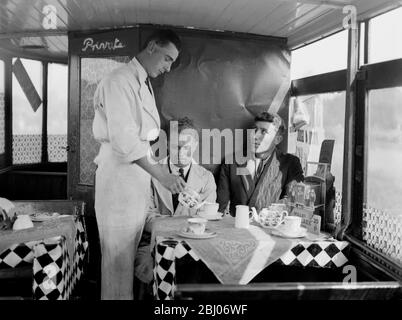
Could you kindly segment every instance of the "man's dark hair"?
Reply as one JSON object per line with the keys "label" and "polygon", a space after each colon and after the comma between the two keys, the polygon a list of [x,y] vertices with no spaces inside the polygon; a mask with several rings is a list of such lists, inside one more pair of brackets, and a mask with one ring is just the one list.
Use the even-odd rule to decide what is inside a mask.
{"label": "man's dark hair", "polygon": [[280,126],[278,128],[278,132],[281,136],[282,135],[285,133],[285,127],[284,122],[280,116],[276,114],[274,114],[267,112],[263,112],[261,113],[254,118],[255,122],[263,122],[276,123]]}
{"label": "man's dark hair", "polygon": [[[193,130],[198,133],[198,129],[195,125],[193,120],[187,117],[182,117],[184,118],[174,119],[170,120],[168,125],[167,132],[167,137],[169,140],[170,136],[170,126],[171,122],[177,122],[177,130],[178,134],[187,129],[189,129]],[[176,123],[173,124],[176,125]]]}
{"label": "man's dark hair", "polygon": [[179,52],[181,49],[181,41],[177,34],[173,31],[168,29],[162,29],[154,32],[147,40],[144,45],[144,49],[147,46],[150,41],[154,40],[157,44],[161,46],[165,46],[171,43],[176,47]]}

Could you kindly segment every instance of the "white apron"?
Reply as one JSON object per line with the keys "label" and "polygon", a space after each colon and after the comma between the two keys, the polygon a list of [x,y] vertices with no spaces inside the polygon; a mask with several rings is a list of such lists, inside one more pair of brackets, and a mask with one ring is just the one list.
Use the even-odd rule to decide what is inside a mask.
{"label": "white apron", "polygon": [[149,140],[156,138],[159,132],[160,122],[153,95],[145,84],[146,72],[134,58],[129,64],[115,71],[99,85],[94,97],[95,109],[95,116],[93,126],[94,137],[102,144],[99,153],[95,160],[97,165],[95,187],[95,209],[99,232],[102,255],[101,276],[102,280],[101,291],[101,299],[133,299],[134,261],[137,248],[141,235],[145,219],[146,200],[149,196],[150,188],[150,175],[139,166],[131,162],[147,155],[150,150]]}

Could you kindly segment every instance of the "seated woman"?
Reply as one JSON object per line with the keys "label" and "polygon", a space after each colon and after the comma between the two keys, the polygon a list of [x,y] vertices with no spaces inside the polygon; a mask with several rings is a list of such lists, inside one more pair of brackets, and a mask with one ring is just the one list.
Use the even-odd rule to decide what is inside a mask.
{"label": "seated woman", "polygon": [[[196,163],[193,159],[193,155],[198,143],[198,133],[192,121],[187,118],[176,120],[178,125],[178,141],[169,141],[170,151],[168,157],[160,161],[165,170],[176,175],[181,175],[186,182],[188,187],[196,192],[200,195],[199,201],[216,202],[216,185],[212,173]],[[196,213],[196,209],[187,208],[180,204],[178,200],[178,194],[174,195],[167,189],[162,186],[156,179],[152,179],[151,184],[152,189],[147,216],[147,220],[137,253],[135,264],[135,276],[145,284],[149,284],[152,280],[153,259],[151,253],[150,241],[152,228],[152,221],[158,216],[169,216],[190,215]]]}

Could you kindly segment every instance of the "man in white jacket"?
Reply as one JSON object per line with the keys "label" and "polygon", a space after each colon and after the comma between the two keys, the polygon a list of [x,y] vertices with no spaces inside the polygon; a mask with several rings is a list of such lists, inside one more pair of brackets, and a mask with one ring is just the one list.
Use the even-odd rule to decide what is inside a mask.
{"label": "man in white jacket", "polygon": [[149,79],[170,71],[171,65],[178,57],[181,44],[176,34],[169,30],[160,30],[149,38],[143,50],[127,64],[115,70],[100,82],[94,96],[94,106],[95,114],[93,124],[94,137],[101,145],[99,153],[94,161],[97,165],[95,187],[95,209],[102,253],[101,278],[101,299],[133,299],[134,260],[136,251],[145,221],[146,200],[149,196],[151,175],[174,194],[184,190],[185,184],[184,179],[165,172],[161,166],[150,161],[150,142],[158,137],[160,128],[160,119],[155,103],[154,94]]}
{"label": "man in white jacket", "polygon": [[[191,189],[200,195],[199,201],[216,203],[216,186],[214,178],[211,172],[196,163],[193,158],[194,151],[196,150],[198,142],[198,134],[192,121],[187,118],[182,118],[177,121],[178,136],[177,142],[171,141],[169,142],[170,149],[169,156],[160,161],[165,171],[177,175],[181,175],[187,184],[187,188]],[[151,255],[150,239],[152,230],[152,221],[157,217],[164,217],[185,215],[186,216],[196,214],[197,209],[185,207],[178,202],[177,196],[173,194],[155,179],[151,179],[151,194],[149,200],[149,205],[147,215],[147,219],[140,245],[138,249],[135,264],[135,276],[144,283],[149,284],[152,278],[153,259]]]}

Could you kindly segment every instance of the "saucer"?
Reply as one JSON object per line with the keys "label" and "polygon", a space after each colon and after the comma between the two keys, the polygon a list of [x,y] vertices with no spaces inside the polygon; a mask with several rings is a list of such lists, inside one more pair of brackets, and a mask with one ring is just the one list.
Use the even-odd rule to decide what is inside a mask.
{"label": "saucer", "polygon": [[217,236],[216,232],[207,232],[207,231],[202,234],[195,234],[190,232],[186,232],[185,229],[184,229],[179,232],[178,231],[178,235],[186,238],[197,239],[207,239],[212,238]]}
{"label": "saucer", "polygon": [[307,229],[303,227],[299,227],[301,228],[296,232],[291,233],[287,231],[282,227],[284,226],[281,226],[277,228],[272,230],[271,233],[274,235],[285,238],[301,238],[305,237],[307,233]]}
{"label": "saucer", "polygon": [[209,221],[217,221],[222,219],[222,215],[220,213],[212,215],[209,215],[200,213],[200,214],[197,215],[201,218],[207,219]]}

